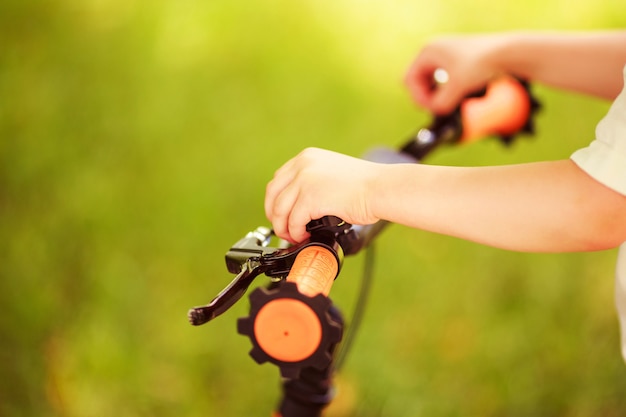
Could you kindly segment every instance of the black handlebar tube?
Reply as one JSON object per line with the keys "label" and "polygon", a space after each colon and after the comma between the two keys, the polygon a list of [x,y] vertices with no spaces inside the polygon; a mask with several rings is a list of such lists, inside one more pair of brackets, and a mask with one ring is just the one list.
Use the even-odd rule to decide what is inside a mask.
{"label": "black handlebar tube", "polygon": [[[226,254],[227,269],[238,276],[207,305],[189,310],[189,320],[194,325],[200,325],[220,315],[241,298],[254,278],[263,273],[276,280],[269,287],[281,286],[281,280],[287,276],[297,254],[307,246],[322,241],[336,254],[353,255],[368,247],[378,234],[382,232],[389,223],[384,221],[365,226],[351,225],[334,216],[325,216],[306,225],[311,237],[308,241],[286,248],[273,248],[268,245],[273,232],[268,228],[259,228],[236,243]],[[289,377],[283,371],[283,394],[274,417],[319,417],[325,406],[329,404],[333,396],[332,378],[335,368],[335,358],[321,369],[307,365]],[[463,135],[460,108],[445,116],[436,116],[429,127],[421,129],[398,150],[375,149],[362,158],[373,162],[393,164],[400,163],[418,163],[440,145],[457,143]],[[339,311],[331,303],[327,316],[343,330],[343,320]],[[331,357],[340,342],[341,334],[337,341],[332,341],[324,348]],[[528,83],[522,81],[533,109],[537,109],[539,104],[530,93]],[[520,132],[532,133],[532,111],[526,125]],[[508,145],[515,134],[499,138]],[[471,96],[479,96],[485,94],[483,90]]]}

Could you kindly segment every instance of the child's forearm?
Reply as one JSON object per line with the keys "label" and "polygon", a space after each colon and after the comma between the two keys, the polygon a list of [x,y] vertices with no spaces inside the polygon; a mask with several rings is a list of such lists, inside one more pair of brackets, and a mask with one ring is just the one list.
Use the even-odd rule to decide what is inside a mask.
{"label": "child's forearm", "polygon": [[626,30],[616,30],[614,31],[582,32],[565,33],[559,32],[513,32],[502,35],[498,48],[494,48],[490,58],[494,66],[508,72],[542,83],[564,89],[576,91],[610,99],[614,99],[622,88],[622,70],[626,63]]}
{"label": "child's forearm", "polygon": [[372,191],[375,196],[372,203],[373,211],[377,217],[412,227],[449,235],[505,249],[536,252],[588,251],[614,247],[626,240],[626,198],[596,182],[569,160],[509,166],[472,168],[417,165],[397,165],[387,167]]}

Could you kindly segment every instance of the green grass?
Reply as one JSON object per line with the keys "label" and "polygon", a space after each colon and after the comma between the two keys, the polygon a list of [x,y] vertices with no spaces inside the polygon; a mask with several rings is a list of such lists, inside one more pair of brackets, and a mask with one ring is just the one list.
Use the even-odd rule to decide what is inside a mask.
{"label": "green grass", "polygon": [[[376,144],[397,145],[430,117],[411,103],[401,84],[402,75],[420,46],[431,36],[445,32],[471,32],[510,29],[587,29],[624,26],[625,7],[617,0],[572,3],[554,2],[526,2],[523,7],[487,2],[489,13],[470,2],[365,2],[89,1],[7,1],[0,5],[0,276],[0,416],[225,416],[268,415],[278,395],[277,369],[257,365],[247,356],[249,341],[236,334],[235,319],[248,313],[245,299],[217,321],[198,329],[186,324],[187,308],[208,302],[231,278],[222,261],[227,248],[249,230],[265,223],[262,204],[265,184],[279,165],[305,146],[321,146],[357,156]],[[339,396],[328,416],[620,416],[626,408],[626,369],[620,358],[612,289],[615,252],[559,255],[516,254],[395,226],[379,238],[374,290],[362,328],[339,381]],[[608,104],[537,86],[544,108],[538,119],[538,134],[507,149],[492,141],[442,150],[429,162],[460,165],[499,164],[561,158],[589,142]],[[348,259],[332,298],[349,314],[361,268],[360,256]]]}

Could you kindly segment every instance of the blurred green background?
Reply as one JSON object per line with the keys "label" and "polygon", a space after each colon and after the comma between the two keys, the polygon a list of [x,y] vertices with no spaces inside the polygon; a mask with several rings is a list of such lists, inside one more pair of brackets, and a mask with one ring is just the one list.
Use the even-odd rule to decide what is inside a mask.
{"label": "blurred green background", "polygon": [[[265,184],[279,165],[306,146],[319,146],[358,156],[377,144],[396,146],[431,117],[411,103],[401,81],[405,71],[421,46],[433,35],[452,32],[486,32],[514,29],[596,29],[626,26],[626,4],[621,0],[495,2],[486,0],[382,1],[72,0],[3,0],[0,4],[0,280],[0,416],[135,417],[268,415],[278,396],[277,370],[270,365],[258,366],[247,355],[250,341],[236,334],[235,319],[247,314],[247,299],[211,324],[196,329],[186,323],[187,308],[206,303],[231,280],[222,259],[226,249],[248,231],[265,223],[262,204]],[[394,225],[379,238],[374,289],[360,333],[338,381],[339,394],[327,416],[623,416],[626,412],[626,368],[619,355],[617,322],[612,302],[615,251],[585,254],[548,255],[511,253]],[[505,148],[495,141],[442,150],[431,158],[430,163],[462,165],[497,164],[563,158],[590,141],[608,103],[536,86],[544,107],[537,120],[538,135]],[[362,269],[360,255],[347,260],[332,297],[347,314],[351,311]]]}

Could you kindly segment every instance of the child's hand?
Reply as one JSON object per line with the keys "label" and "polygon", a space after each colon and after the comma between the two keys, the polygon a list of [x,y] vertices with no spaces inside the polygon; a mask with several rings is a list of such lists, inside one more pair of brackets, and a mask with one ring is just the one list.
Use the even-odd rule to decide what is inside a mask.
{"label": "child's hand", "polygon": [[313,148],[308,148],[282,166],[275,174],[273,180],[269,182],[266,189],[265,206],[266,216],[272,223],[276,235],[293,243],[302,241],[308,237],[305,227],[310,220],[317,219],[327,215],[334,215],[349,223],[362,225],[374,223],[379,220],[372,212],[371,203],[375,181],[382,165],[354,158],[329,151]]}
{"label": "child's hand", "polygon": [[[446,114],[452,112],[465,96],[481,89],[501,72],[496,63],[496,57],[502,42],[500,37],[486,35],[482,36],[477,35],[472,37],[449,37],[437,39],[424,47],[410,67],[405,78],[405,82],[414,101],[418,104],[437,114]],[[443,79],[436,76],[438,71],[444,75]]]}

